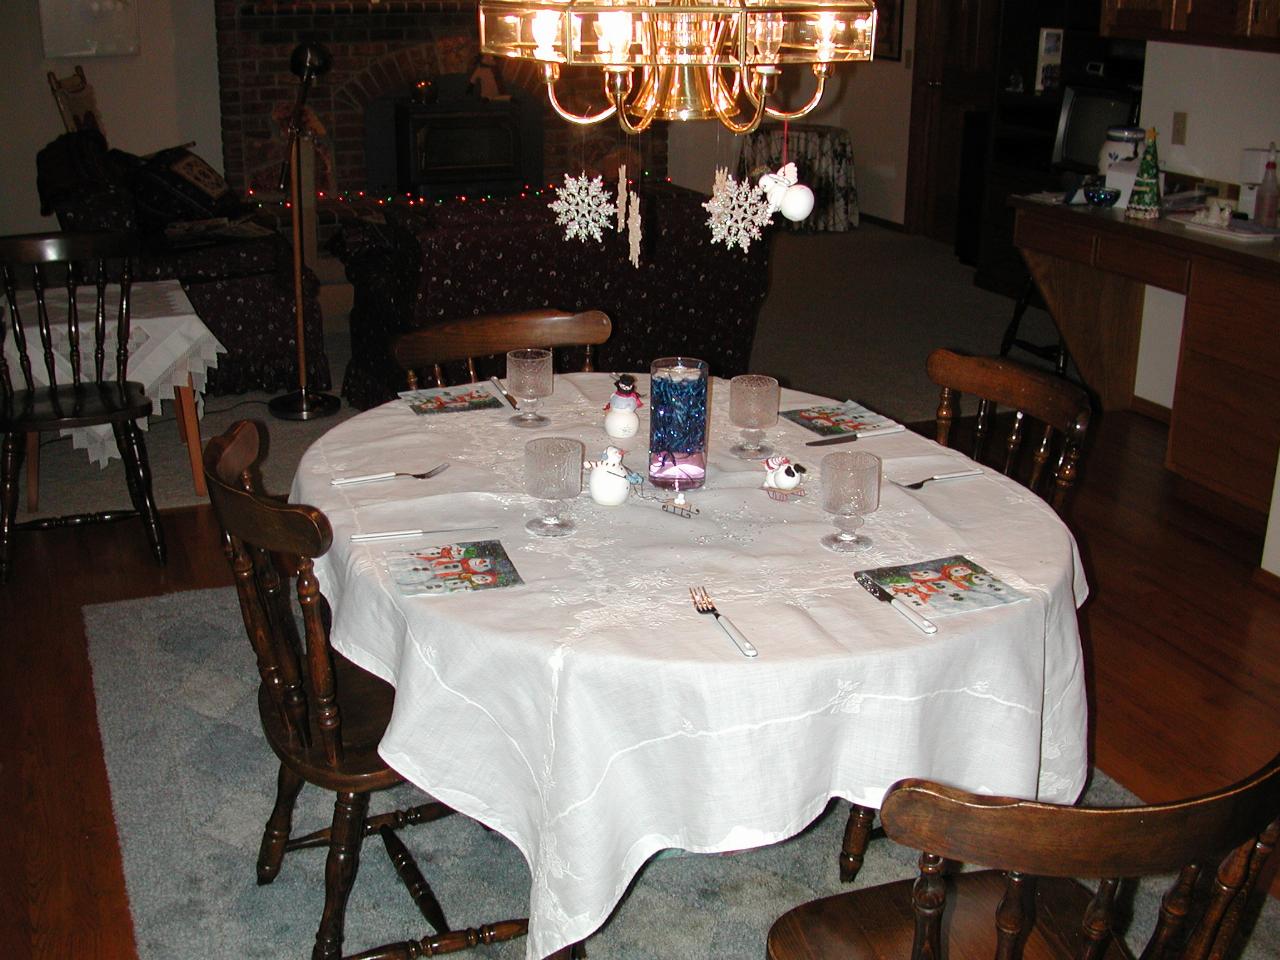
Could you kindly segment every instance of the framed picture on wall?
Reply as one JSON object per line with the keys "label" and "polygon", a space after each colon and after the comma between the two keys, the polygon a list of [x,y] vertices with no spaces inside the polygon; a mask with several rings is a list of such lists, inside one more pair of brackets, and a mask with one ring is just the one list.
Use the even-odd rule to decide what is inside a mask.
{"label": "framed picture on wall", "polygon": [[1040,32],[1034,88],[1036,92],[1057,89],[1060,85],[1063,36],[1063,28],[1042,28]]}
{"label": "framed picture on wall", "polygon": [[905,0],[879,0],[876,4],[877,20],[873,59],[893,61],[901,60],[902,54],[903,19],[903,7]]}
{"label": "framed picture on wall", "polygon": [[137,0],[39,0],[39,10],[45,58],[111,56],[136,54],[139,50],[139,33],[137,13]]}

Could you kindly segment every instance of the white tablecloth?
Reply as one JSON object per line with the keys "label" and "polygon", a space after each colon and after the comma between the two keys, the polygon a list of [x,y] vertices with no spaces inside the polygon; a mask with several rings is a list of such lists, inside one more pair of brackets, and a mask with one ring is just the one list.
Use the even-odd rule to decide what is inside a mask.
{"label": "white tablecloth", "polygon": [[[928,777],[977,791],[1073,802],[1086,776],[1086,701],[1075,610],[1088,593],[1074,539],[1046,503],[997,473],[905,490],[885,481],[880,507],[864,528],[875,542],[864,556],[837,556],[816,544],[833,527],[821,509],[817,466],[828,449],[803,446],[814,434],[780,419],[769,440],[811,469],[808,497],[780,504],[759,489],[762,467],[729,457],[728,383],[713,381],[708,486],[688,496],[700,514],[686,521],[643,501],[603,508],[584,495],[571,505],[579,532],[561,540],[535,539],[522,528],[534,505],[522,492],[523,446],[532,433],[507,425],[508,409],[420,417],[395,401],[339,425],[313,445],[300,463],[291,498],[324,509],[334,527],[334,546],[316,567],[333,609],[336,648],[397,687],[395,709],[380,752],[393,767],[429,793],[508,836],[524,852],[532,871],[528,957],[542,957],[591,933],[605,920],[642,864],[658,850],[725,851],[767,844],[797,834],[836,796],[877,808],[890,784],[904,776]],[[1032,597],[1028,601],[938,620],[938,634],[928,637],[855,585],[852,572],[865,567],[935,558],[961,552]],[[407,599],[399,594],[381,559],[389,549],[482,538],[500,538],[526,583],[502,589]],[[595,458],[609,442],[600,425],[611,379],[597,374],[558,377],[542,435],[578,436]],[[909,481],[971,462],[911,432],[856,442],[884,458],[886,477]],[[701,583],[761,652],[755,661],[742,657],[710,618],[695,614],[686,589]],[[494,523],[496,530],[371,545],[349,543],[351,533],[467,524]],[[332,477],[428,468],[446,458],[452,466],[436,478],[333,487]],[[625,461],[645,470],[647,415]],[[784,390],[784,410],[816,398]]]}
{"label": "white tablecloth", "polygon": [[[174,399],[174,389],[192,384],[199,409],[208,369],[218,366],[217,353],[227,351],[199,318],[178,281],[134,282],[131,288],[131,317],[128,380],[141,383],[159,413],[164,401]],[[50,288],[46,294],[54,340],[55,372],[61,385],[72,382],[69,345],[67,332],[65,288]],[[85,449],[90,460],[102,467],[119,454],[110,424],[61,431],[70,436],[76,449]],[[37,384],[47,386],[34,294],[30,291],[19,291],[18,305]],[[92,287],[80,287],[76,295],[80,316],[80,349],[85,379],[92,379],[94,341],[92,325],[96,292]],[[106,357],[103,370],[109,378],[114,376],[118,290],[108,296]],[[11,331],[4,342],[12,373],[17,375],[17,350]],[[143,419],[138,424],[145,430],[149,422]]]}

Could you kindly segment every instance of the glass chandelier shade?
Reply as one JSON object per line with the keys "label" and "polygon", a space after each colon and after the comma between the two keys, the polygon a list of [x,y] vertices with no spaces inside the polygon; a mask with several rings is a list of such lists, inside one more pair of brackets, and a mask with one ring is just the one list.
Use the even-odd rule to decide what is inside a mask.
{"label": "glass chandelier shade", "polygon": [[[541,62],[550,102],[560,115],[576,123],[595,123],[615,114],[627,132],[641,132],[655,119],[680,120],[717,118],[734,132],[749,132],[766,116],[790,120],[808,113],[820,101],[831,64],[872,59],[876,20],[874,0],[712,0],[701,2],[678,0],[480,0],[479,9],[481,48],[485,53]],[[592,115],[575,115],[559,105],[554,87],[562,66],[590,65],[602,70],[608,107]],[[812,99],[796,111],[783,111],[768,103],[782,64],[809,63],[818,83]]]}

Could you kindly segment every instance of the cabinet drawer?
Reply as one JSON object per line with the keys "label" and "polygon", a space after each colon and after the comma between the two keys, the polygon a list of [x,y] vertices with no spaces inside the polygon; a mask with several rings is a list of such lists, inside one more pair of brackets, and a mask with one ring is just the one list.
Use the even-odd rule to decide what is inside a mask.
{"label": "cabinet drawer", "polygon": [[1092,264],[1097,238],[1096,231],[1085,227],[1062,223],[1059,218],[1049,219],[1020,211],[1015,226],[1015,244],[1021,248],[1040,252],[1065,259]]}
{"label": "cabinet drawer", "polygon": [[1184,320],[1183,348],[1225,360],[1251,375],[1275,377],[1280,373],[1280,340],[1277,336],[1277,306],[1280,302],[1280,283],[1268,277],[1260,277],[1207,258],[1196,258],[1192,267],[1191,280]]}
{"label": "cabinet drawer", "polygon": [[1190,258],[1166,248],[1145,242],[1108,235],[1099,236],[1096,252],[1096,266],[1103,270],[1120,274],[1150,285],[1180,293],[1187,293],[1190,270]]}
{"label": "cabinet drawer", "polygon": [[1175,472],[1262,513],[1269,509],[1280,441],[1280,419],[1272,413],[1280,407],[1280,382],[1188,348],[1184,345],[1180,361],[1167,452],[1167,465]]}

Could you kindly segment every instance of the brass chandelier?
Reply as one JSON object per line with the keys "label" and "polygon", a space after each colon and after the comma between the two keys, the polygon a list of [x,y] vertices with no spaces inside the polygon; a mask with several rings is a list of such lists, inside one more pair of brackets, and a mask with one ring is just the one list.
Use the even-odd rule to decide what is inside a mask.
{"label": "brass chandelier", "polygon": [[[480,46],[485,53],[540,62],[550,104],[562,118],[578,124],[594,124],[615,115],[624,131],[634,134],[647,129],[654,120],[717,119],[734,134],[754,131],[764,117],[792,120],[811,112],[821,100],[832,63],[872,60],[877,11],[872,0],[620,0],[479,0]],[[563,108],[554,90],[563,65],[590,65],[601,69],[607,106],[594,114],[580,115]],[[808,63],[816,79],[816,89],[808,102],[791,112],[770,104],[783,63]]]}

